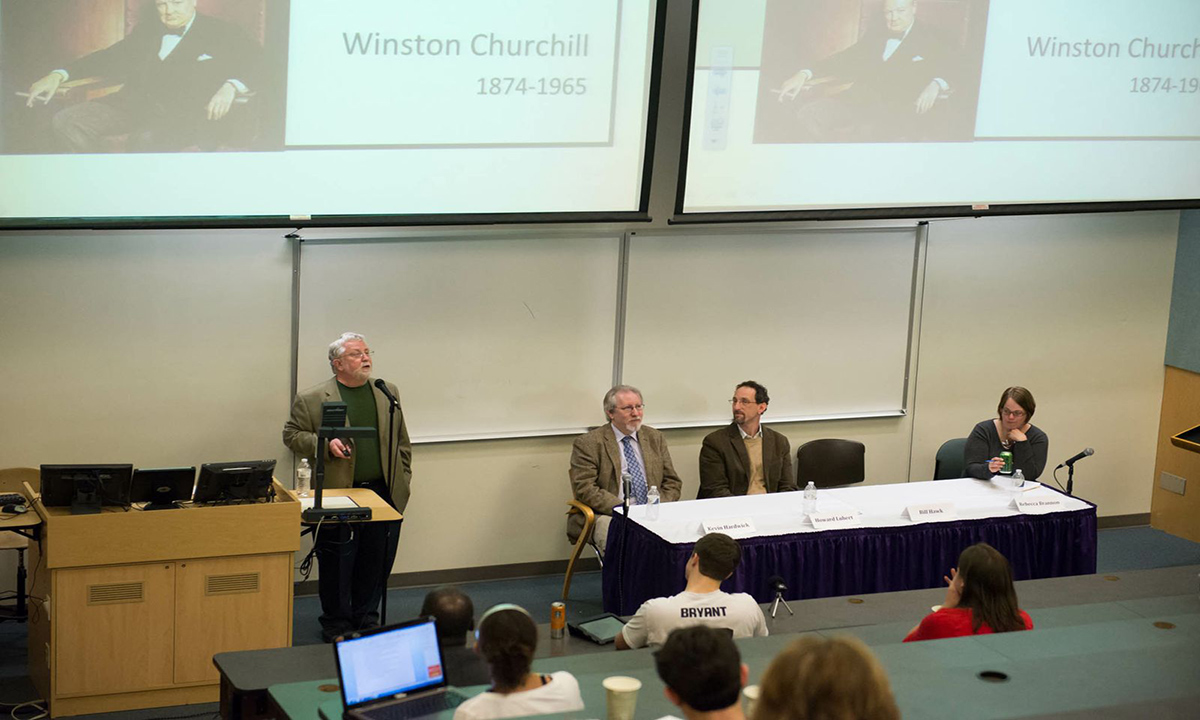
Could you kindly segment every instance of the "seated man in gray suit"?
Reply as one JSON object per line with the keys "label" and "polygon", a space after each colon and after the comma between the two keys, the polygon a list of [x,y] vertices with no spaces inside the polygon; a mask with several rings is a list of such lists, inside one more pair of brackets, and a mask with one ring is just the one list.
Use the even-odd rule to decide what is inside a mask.
{"label": "seated man in gray suit", "polygon": [[[592,539],[601,555],[605,553],[608,530],[613,508],[621,504],[624,496],[621,480],[622,473],[629,472],[631,479],[631,505],[645,503],[649,486],[657,486],[663,503],[680,499],[682,483],[674,469],[665,440],[659,432],[642,424],[644,407],[641,392],[629,385],[617,385],[604,395],[603,407],[610,422],[577,438],[573,446],[569,475],[575,499],[591,507],[597,514]],[[583,518],[573,514],[568,520],[568,538],[575,543],[583,529]]]}
{"label": "seated man in gray suit", "polygon": [[780,433],[762,426],[761,417],[767,410],[769,399],[766,387],[750,379],[738,385],[732,398],[733,422],[728,426],[709,434],[703,441],[699,459],[700,473],[700,487],[697,499],[774,492],[797,490],[788,439]]}

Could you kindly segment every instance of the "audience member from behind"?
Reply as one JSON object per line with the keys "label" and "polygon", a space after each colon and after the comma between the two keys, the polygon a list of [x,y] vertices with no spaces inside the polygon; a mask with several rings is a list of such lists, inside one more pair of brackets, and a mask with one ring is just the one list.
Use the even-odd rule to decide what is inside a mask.
{"label": "audience member from behind", "polygon": [[475,628],[473,603],[470,598],[457,587],[445,586],[431,591],[426,595],[420,613],[421,617],[432,617],[436,619],[439,644],[442,652],[447,680],[450,684],[460,687],[488,684],[490,680],[488,670],[481,657],[467,645],[467,635]]}
{"label": "audience member from behind", "polygon": [[753,597],[745,593],[728,594],[720,590],[721,582],[731,576],[740,563],[741,549],[736,540],[722,533],[709,533],[696,542],[694,551],[685,568],[686,586],[684,591],[671,597],[650,599],[643,604],[615,638],[615,645],[618,650],[662,645],[670,633],[677,628],[695,625],[705,625],[732,630],[734,637],[766,636],[768,632],[762,610]]}
{"label": "audience member from behind", "polygon": [[977,543],[964,550],[960,555],[957,568],[952,568],[950,577],[944,578],[948,585],[945,599],[941,607],[927,616],[905,637],[904,642],[1033,629],[1033,624],[1029,615],[1019,608],[1009,563],[1001,553],[986,543]]}
{"label": "audience member from behind", "polygon": [[487,662],[492,682],[491,689],[467,700],[457,707],[453,720],[481,720],[573,712],[584,709],[578,682],[570,673],[562,671],[547,675],[530,672],[537,643],[537,626],[525,608],[510,604],[500,604],[489,609],[480,619],[476,633],[475,649]]}
{"label": "audience member from behind", "polygon": [[774,658],[760,681],[759,695],[752,720],[898,720],[901,716],[891,692],[886,673],[868,648],[859,640],[846,636],[827,638],[807,634],[796,640]]}
{"label": "audience member from behind", "polygon": [[982,421],[974,427],[964,448],[965,471],[967,476],[982,479],[989,479],[1001,471],[1003,462],[999,456],[1002,451],[1010,451],[1013,457],[1013,471],[1020,469],[1026,480],[1036,480],[1042,473],[1046,465],[1048,450],[1048,437],[1042,430],[1030,423],[1037,405],[1030,391],[1022,387],[1012,386],[1002,392],[997,410],[998,417]]}
{"label": "audience member from behind", "polygon": [[656,669],[665,686],[664,693],[668,700],[680,708],[687,720],[744,720],[740,701],[741,690],[748,678],[748,667],[741,662],[739,652],[728,630],[701,626],[692,626],[673,630],[663,645],[655,654]]}

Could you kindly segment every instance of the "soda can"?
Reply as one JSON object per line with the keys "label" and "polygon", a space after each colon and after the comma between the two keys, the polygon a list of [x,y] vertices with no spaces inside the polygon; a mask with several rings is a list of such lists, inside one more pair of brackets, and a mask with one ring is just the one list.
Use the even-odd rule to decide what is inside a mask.
{"label": "soda can", "polygon": [[565,616],[565,604],[562,602],[555,602],[551,604],[550,620],[551,638],[556,639],[563,638],[566,623]]}
{"label": "soda can", "polygon": [[1013,473],[1013,456],[1011,452],[1007,451],[1002,451],[999,456],[1003,462],[1003,464],[999,473],[1007,475]]}

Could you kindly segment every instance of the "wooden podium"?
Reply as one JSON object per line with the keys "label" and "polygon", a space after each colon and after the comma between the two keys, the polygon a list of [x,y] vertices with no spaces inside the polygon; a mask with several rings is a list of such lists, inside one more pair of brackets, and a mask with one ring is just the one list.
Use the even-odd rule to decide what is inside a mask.
{"label": "wooden podium", "polygon": [[212,661],[214,653],[291,646],[294,554],[299,548],[300,503],[275,480],[275,502],[148,511],[107,508],[98,515],[71,515],[69,509],[32,504],[43,522],[41,546],[30,545],[31,605],[29,616],[29,673],[37,691],[48,700],[51,717],[217,701],[219,674]]}

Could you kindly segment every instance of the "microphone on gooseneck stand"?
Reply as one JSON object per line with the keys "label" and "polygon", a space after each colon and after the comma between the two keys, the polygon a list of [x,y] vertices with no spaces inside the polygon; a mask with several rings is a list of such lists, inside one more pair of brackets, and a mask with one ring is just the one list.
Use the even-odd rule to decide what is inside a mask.
{"label": "microphone on gooseneck stand", "polygon": [[1084,458],[1094,454],[1093,448],[1089,447],[1078,453],[1056,467],[1055,470],[1066,466],[1068,469],[1068,480],[1066,488],[1066,494],[1070,497],[1073,493],[1073,475],[1075,463]]}
{"label": "microphone on gooseneck stand", "polygon": [[617,591],[619,608],[617,613],[625,615],[624,602],[624,563],[628,541],[630,496],[632,492],[632,476],[626,469],[621,472],[622,498],[622,507],[621,546],[617,561]]}
{"label": "microphone on gooseneck stand", "polygon": [[1071,468],[1075,463],[1084,458],[1094,454],[1093,448],[1089,447],[1083,450],[1059,465],[1056,469],[1066,466]]}

